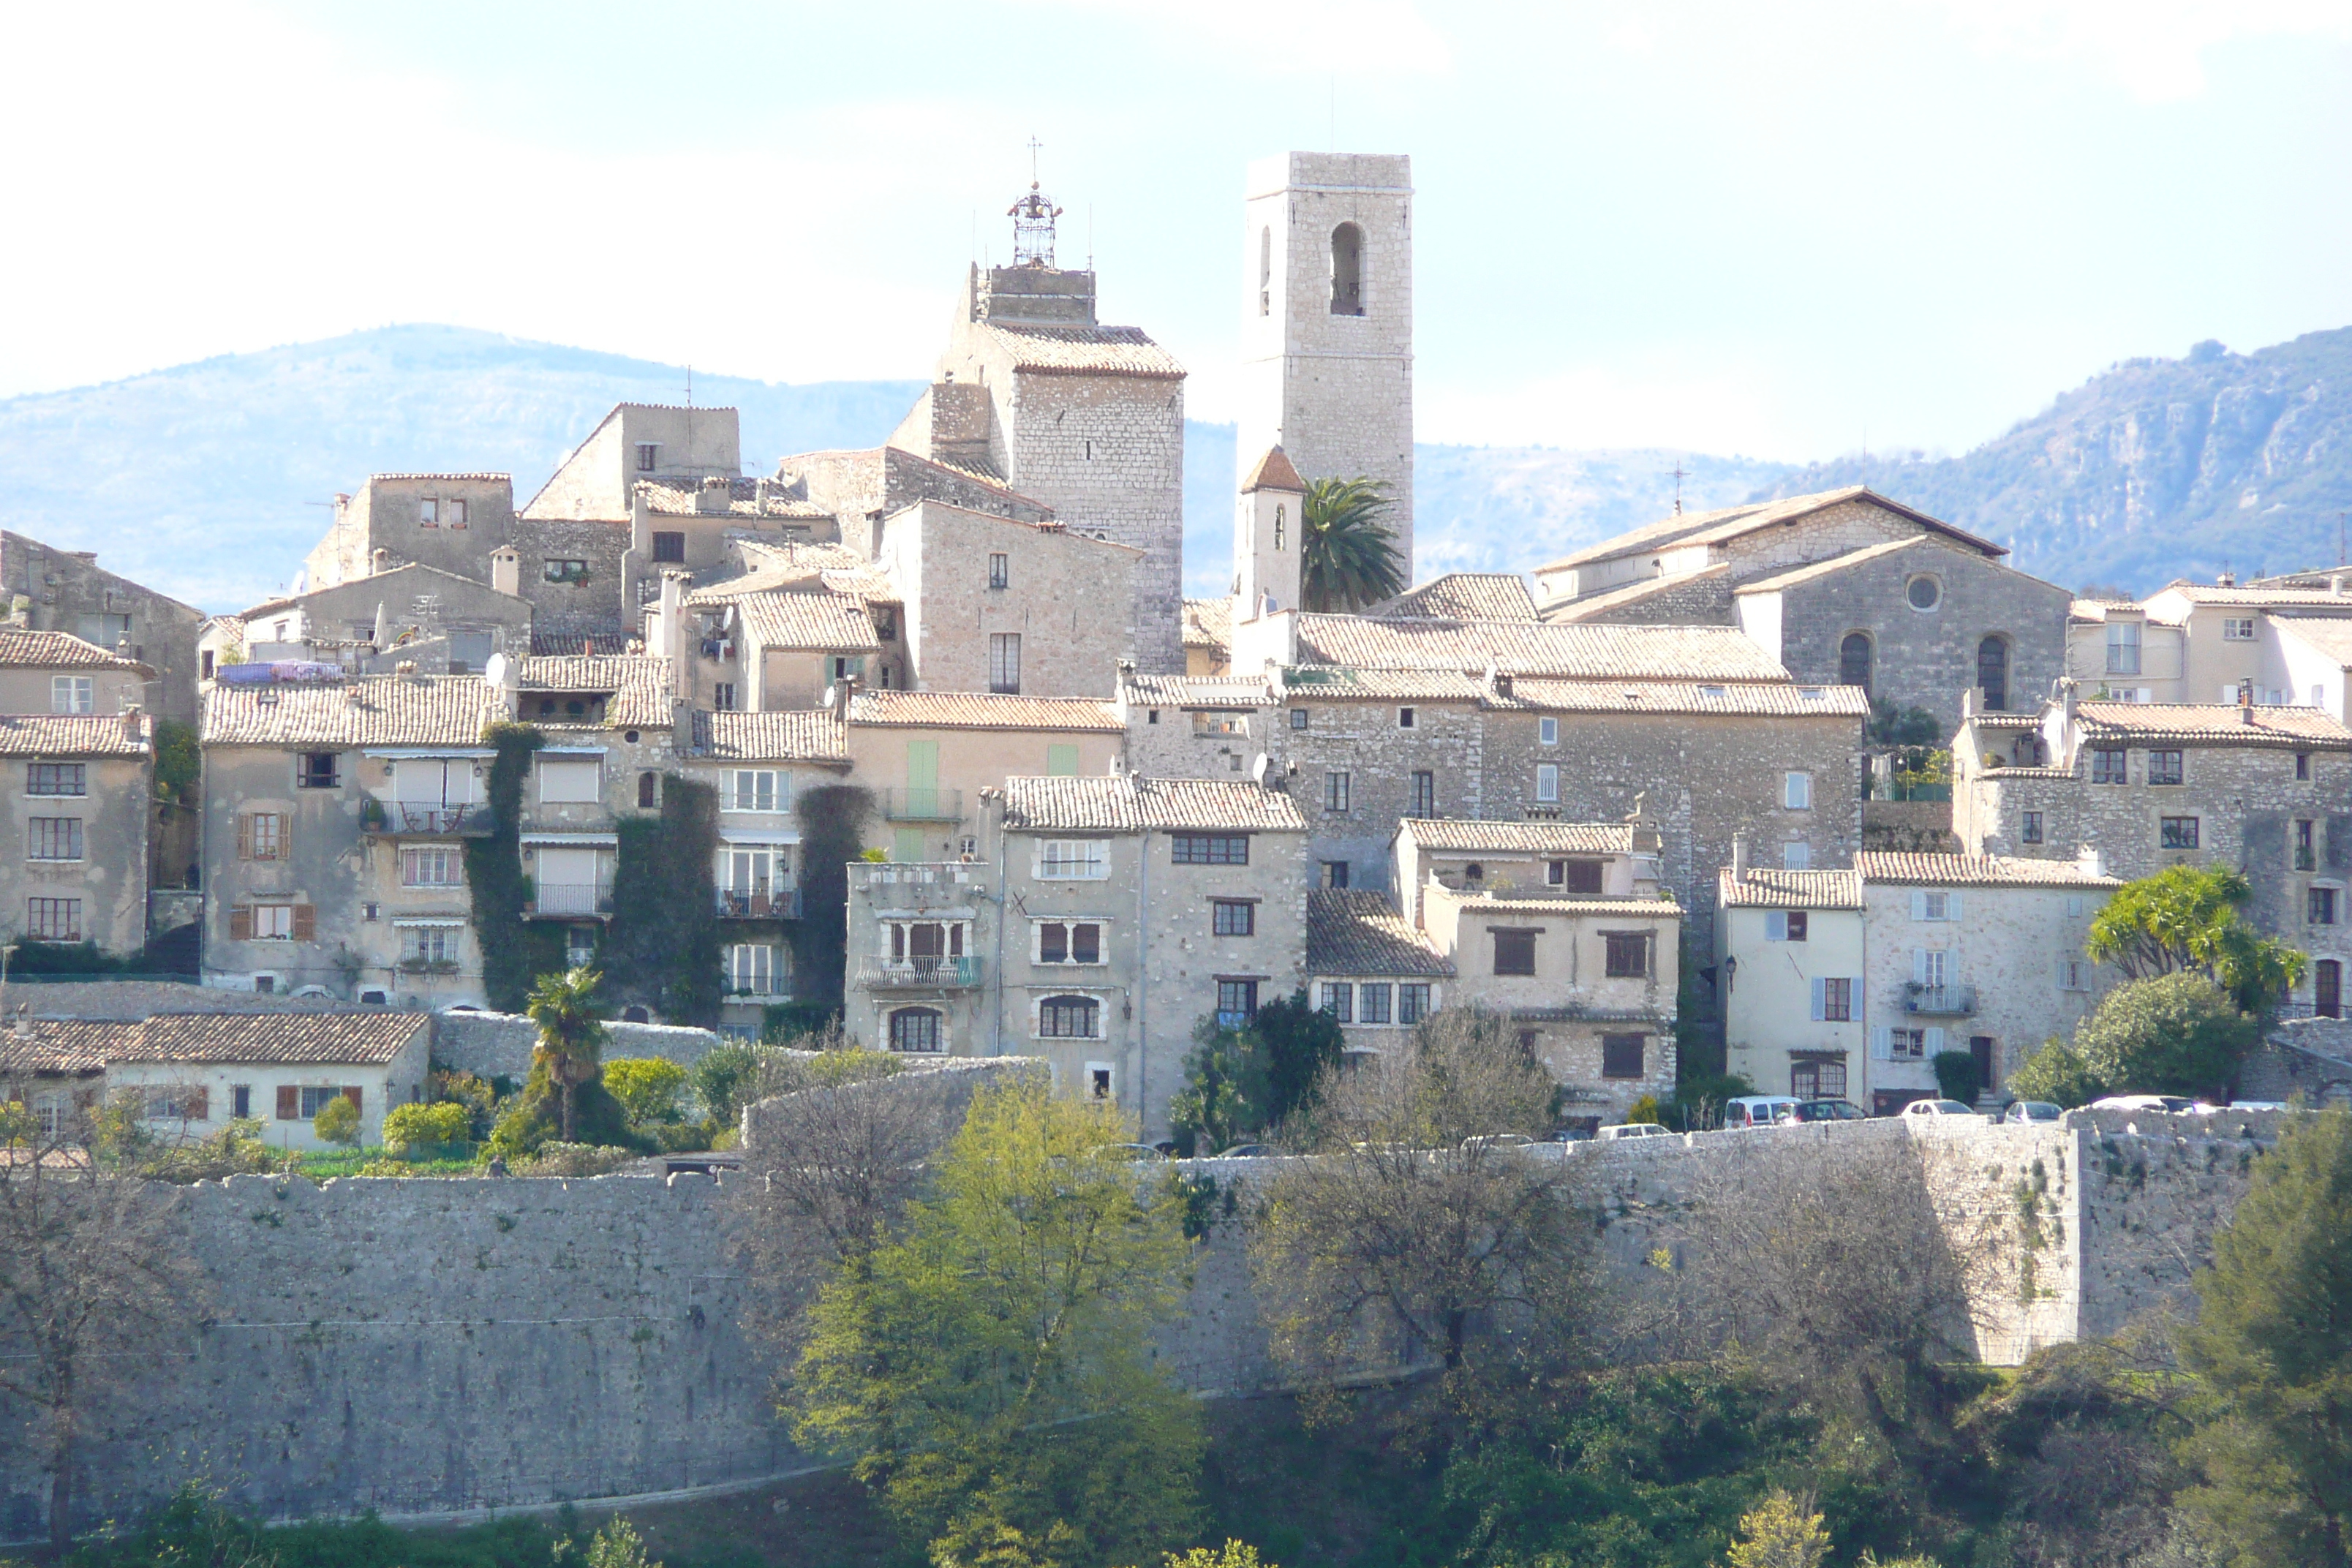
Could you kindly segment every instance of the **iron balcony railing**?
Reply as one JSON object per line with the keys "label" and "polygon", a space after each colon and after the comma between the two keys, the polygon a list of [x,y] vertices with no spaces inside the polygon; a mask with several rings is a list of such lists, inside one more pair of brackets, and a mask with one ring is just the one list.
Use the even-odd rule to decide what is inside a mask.
{"label": "iron balcony railing", "polygon": [[918,956],[913,958],[866,960],[859,968],[858,984],[870,989],[911,988],[934,989],[958,989],[974,987],[981,984],[982,962],[974,956]]}
{"label": "iron balcony railing", "polygon": [[772,890],[740,891],[726,889],[718,889],[715,898],[717,913],[722,919],[761,919],[798,920],[802,914],[802,892],[797,887]]}
{"label": "iron balcony railing", "polygon": [[959,821],[963,816],[961,790],[934,788],[886,789],[882,792],[885,816],[893,821]]}
{"label": "iron balcony railing", "polygon": [[388,802],[373,799],[362,810],[362,831],[413,836],[482,836],[491,832],[494,821],[487,803],[448,804],[438,802]]}
{"label": "iron balcony railing", "polygon": [[1926,1016],[1972,1016],[1979,1011],[1976,988],[1969,984],[1931,984],[1914,982],[1906,984],[1903,1007],[1906,1014]]}
{"label": "iron balcony railing", "polygon": [[614,910],[612,883],[606,879],[589,883],[535,883],[527,912],[537,916],[609,916]]}

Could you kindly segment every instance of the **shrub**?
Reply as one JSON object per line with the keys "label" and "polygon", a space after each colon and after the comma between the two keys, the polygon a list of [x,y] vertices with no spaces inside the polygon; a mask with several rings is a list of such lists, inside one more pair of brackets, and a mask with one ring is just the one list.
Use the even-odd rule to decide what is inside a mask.
{"label": "shrub", "polygon": [[1658,1124],[1662,1121],[1660,1102],[1654,1094],[1646,1094],[1634,1100],[1625,1115],[1625,1122]]}
{"label": "shrub", "polygon": [[[529,1079],[495,1123],[489,1141],[491,1151],[511,1162],[535,1154],[541,1145],[560,1136],[560,1095],[544,1061],[535,1061]],[[599,1078],[578,1084],[573,1090],[573,1142],[601,1146],[629,1146],[640,1142],[620,1103],[605,1089]]]}
{"label": "shrub", "polygon": [[182,1185],[241,1173],[261,1173],[274,1169],[278,1162],[278,1152],[263,1141],[261,1122],[247,1120],[231,1121],[223,1131],[199,1142],[153,1149],[138,1165],[139,1173],[146,1178]]}
{"label": "shrub", "polygon": [[399,1106],[385,1114],[382,1138],[387,1152],[398,1156],[443,1150],[469,1142],[473,1120],[467,1105],[452,1101],[444,1102]]}
{"label": "shrub", "polygon": [[1684,1131],[1706,1131],[1720,1126],[1724,1105],[1731,1099],[1757,1094],[1755,1085],[1742,1075],[1727,1073],[1696,1073],[1681,1077],[1670,1105],[1673,1123]]}
{"label": "shrub", "polygon": [[466,1108],[469,1124],[467,1138],[470,1141],[487,1140],[497,1117],[497,1104],[501,1093],[499,1083],[505,1083],[504,1093],[514,1092],[510,1080],[488,1081],[469,1071],[436,1068],[429,1075],[427,1091],[430,1101],[454,1103]]}
{"label": "shrub", "polygon": [[749,1090],[757,1083],[761,1058],[760,1048],[748,1043],[731,1042],[716,1047],[698,1059],[688,1071],[688,1079],[707,1117],[732,1125],[738,1121]]}
{"label": "shrub", "polygon": [[2239,1009],[2231,994],[2200,973],[2180,972],[2126,984],[2109,994],[2075,1031],[2074,1047],[2093,1074],[2114,1093],[2226,1094],[2246,1053],[2259,1042],[2258,1020]]}
{"label": "shrub", "polygon": [[1972,1105],[1983,1087],[1978,1063],[1969,1051],[1947,1051],[1937,1053],[1930,1063],[1944,1098]]}
{"label": "shrub", "polygon": [[361,1114],[359,1109],[348,1097],[338,1095],[320,1110],[313,1119],[313,1129],[318,1137],[328,1143],[347,1147],[356,1147],[361,1137]]}
{"label": "shrub", "polygon": [[2053,1036],[2010,1077],[2009,1087],[2020,1099],[2044,1100],[2072,1109],[2087,1103],[2107,1092],[2106,1088],[2079,1053],[2065,1041]]}
{"label": "shrub", "polygon": [[620,1103],[630,1123],[640,1127],[679,1120],[679,1098],[688,1082],[687,1071],[676,1062],[656,1058],[624,1058],[606,1062],[604,1067],[604,1083],[608,1092]]}
{"label": "shrub", "polygon": [[639,1156],[636,1151],[625,1147],[567,1143],[551,1141],[542,1144],[536,1155],[510,1170],[512,1174],[544,1177],[585,1177],[609,1173]]}

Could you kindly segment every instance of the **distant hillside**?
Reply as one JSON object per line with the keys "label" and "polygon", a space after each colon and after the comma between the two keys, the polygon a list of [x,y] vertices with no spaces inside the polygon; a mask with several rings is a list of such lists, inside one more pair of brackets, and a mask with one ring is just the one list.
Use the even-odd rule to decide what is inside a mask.
{"label": "distant hillside", "polygon": [[[101,564],[211,610],[240,607],[288,583],[328,521],[331,496],[353,489],[372,470],[509,470],[521,502],[616,401],[684,402],[685,371],[647,362],[446,326],[401,326],[183,365],[103,385],[0,401],[0,525],[63,547],[99,551]],[[758,472],[789,451],[873,444],[893,428],[920,389],[917,383],[864,382],[793,386],[697,374],[695,401],[741,409],[744,461]]]}
{"label": "distant hillside", "polygon": [[[2238,356],[2210,343],[2181,361],[2131,361],[2060,398],[2051,410],[1961,458],[1848,458],[1808,467],[1667,451],[1419,447],[1416,527],[1422,575],[1458,569],[1521,570],[1671,511],[1678,463],[1689,510],[1860,481],[2012,545],[2015,564],[2075,588],[2091,580],[2146,590],[2176,575],[2334,562],[2338,513],[2352,509],[2352,328]],[[68,548],[98,550],[104,564],[213,610],[240,607],[287,584],[328,519],[325,502],[377,470],[509,470],[525,500],[615,401],[683,401],[686,373],[677,367],[445,326],[401,326],[184,365],[99,386],[0,401],[0,524]],[[797,386],[697,374],[695,401],[741,409],[746,471],[763,472],[791,451],[870,445],[888,435],[920,390],[915,382],[848,382]],[[1229,585],[1234,428],[1194,422],[1187,426],[1185,518],[1187,591],[1213,594]]]}
{"label": "distant hillside", "polygon": [[2073,588],[2095,583],[2146,593],[2179,575],[2208,577],[2227,566],[2242,576],[2337,562],[2339,527],[2352,506],[2352,328],[2346,327],[2240,355],[2209,341],[2182,359],[2126,361],[2059,397],[2050,409],[1958,458],[1849,458],[1793,470],[1759,494],[1784,495],[1860,482],[2011,545],[2012,564]]}

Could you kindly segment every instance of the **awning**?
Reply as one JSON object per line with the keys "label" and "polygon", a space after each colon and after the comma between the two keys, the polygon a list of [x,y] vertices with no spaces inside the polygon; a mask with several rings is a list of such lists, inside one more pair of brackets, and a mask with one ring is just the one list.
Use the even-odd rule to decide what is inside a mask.
{"label": "awning", "polygon": [[469,923],[466,918],[455,916],[394,916],[390,922],[395,927],[402,928],[422,927],[426,928],[462,929]]}
{"label": "awning", "polygon": [[601,759],[607,754],[607,748],[583,746],[562,746],[543,745],[538,749],[536,754],[541,757],[571,757]]}
{"label": "awning", "polygon": [[765,830],[734,829],[721,827],[719,834],[721,845],[796,845],[801,841],[798,830],[785,829]]}
{"label": "awning", "polygon": [[361,749],[363,756],[382,759],[443,760],[493,760],[497,754],[496,751],[474,747],[380,747]]}
{"label": "awning", "polygon": [[520,835],[520,843],[529,846],[601,847],[617,847],[617,835],[613,833],[527,832]]}

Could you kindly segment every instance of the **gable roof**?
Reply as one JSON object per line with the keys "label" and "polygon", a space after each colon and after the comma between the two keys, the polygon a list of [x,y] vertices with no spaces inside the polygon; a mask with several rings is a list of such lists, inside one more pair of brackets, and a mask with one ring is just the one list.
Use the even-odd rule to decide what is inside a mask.
{"label": "gable roof", "polygon": [[1310,974],[1454,976],[1456,968],[1423,932],[1414,930],[1383,895],[1368,889],[1311,889],[1307,895],[1306,966]]}
{"label": "gable roof", "polygon": [[92,1074],[100,1072],[121,1048],[135,1044],[141,1026],[139,1023],[79,1019],[30,1018],[26,1023],[27,1033],[19,1036],[13,1028],[0,1025],[0,1074]]}
{"label": "gable roof", "polygon": [[1004,826],[1016,831],[1104,831],[1131,833],[1146,830],[1305,831],[1305,820],[1290,795],[1250,782],[1175,779],[1139,779],[1129,773],[1079,777],[1016,777],[1006,780]]}
{"label": "gable roof", "polygon": [[1789,524],[1833,507],[1864,500],[1990,557],[2005,555],[2006,548],[1878,493],[1858,484],[1832,490],[1668,518],[1622,533],[1537,568],[1539,573],[1559,571],[1635,552],[1697,543],[1718,544],[1776,526]]}
{"label": "gable roof", "polygon": [[1277,444],[1270,447],[1253,468],[1240,487],[1240,492],[1245,494],[1263,489],[1274,489],[1304,495],[1308,489],[1281,446]]}
{"label": "gable roof", "polygon": [[1488,698],[1488,705],[1496,709],[1585,713],[1647,712],[1731,716],[1814,716],[1863,719],[1870,713],[1869,700],[1862,688],[1850,686],[1801,686],[1791,683],[1735,682],[1722,684],[1649,681],[1578,681],[1523,677],[1514,679],[1511,694]]}
{"label": "gable roof", "polygon": [[863,598],[827,591],[754,591],[731,597],[746,642],[754,647],[775,650],[879,652],[881,645]]}
{"label": "gable roof", "polygon": [[478,747],[487,726],[506,718],[502,696],[479,677],[395,675],[311,685],[280,684],[238,687],[216,684],[205,694],[201,732],[203,744],[345,746],[399,745]]}
{"label": "gable roof", "polygon": [[2076,712],[2086,741],[2121,740],[2126,742],[2176,741],[2191,743],[2352,749],[2352,731],[2322,710],[2305,707],[2260,706],[2246,710],[2236,704],[2147,704],[2107,701],[2079,702]]}
{"label": "gable roof", "polygon": [[1861,877],[1853,870],[1797,870],[1750,867],[1744,879],[1736,879],[1732,868],[1725,866],[1718,870],[1718,902],[1722,907],[1855,910],[1863,909]]}
{"label": "gable roof", "polygon": [[1125,727],[1113,704],[1104,700],[898,689],[858,690],[851,700],[848,717],[853,725],[998,730],[1124,731]]}
{"label": "gable roof", "polygon": [[1132,706],[1191,709],[1252,709],[1272,705],[1276,695],[1265,678],[1228,676],[1198,677],[1125,671],[1122,675],[1123,697]]}
{"label": "gable roof", "polygon": [[346,593],[371,584],[390,585],[394,579],[425,577],[460,584],[481,594],[512,600],[520,605],[528,605],[520,596],[503,594],[486,581],[462,575],[425,563],[407,562],[377,574],[258,603],[225,617],[234,623],[247,623],[264,616],[303,606],[327,595]]}
{"label": "gable roof", "polygon": [[118,1042],[110,1059],[126,1062],[381,1065],[389,1063],[430,1026],[430,1015],[420,1013],[311,1013],[251,1014],[158,1014],[141,1026],[136,1039]]}
{"label": "gable roof", "polygon": [[8,627],[0,629],[0,667],[29,668],[83,669],[113,669],[152,673],[150,667],[136,660],[123,658],[73,635],[52,631],[35,631]]}
{"label": "gable roof", "polygon": [[1101,374],[1181,380],[1186,374],[1181,365],[1139,328],[1116,326],[1075,326],[1013,325],[986,321],[974,325],[995,341],[1017,371],[1034,374]]}
{"label": "gable roof", "polygon": [[2112,889],[2124,886],[2122,879],[2088,869],[2075,860],[2009,857],[1864,851],[1856,854],[1854,873],[1864,882],[1949,886],[2030,886]]}
{"label": "gable roof", "polygon": [[1633,846],[1632,824],[1408,818],[1399,820],[1395,837],[1410,837],[1420,850],[1443,853],[1630,854]]}
{"label": "gable roof", "polygon": [[1185,598],[1182,602],[1182,646],[1187,648],[1202,647],[1229,652],[1232,640],[1232,601],[1229,595],[1207,598]]}
{"label": "gable roof", "polygon": [[149,754],[152,721],[144,715],[95,714],[0,715],[0,756],[37,758],[74,757],[141,757]]}
{"label": "gable roof", "polygon": [[[608,696],[604,715],[596,727],[666,728],[673,721],[668,659],[646,655],[611,655],[607,656],[533,656],[522,659],[520,677],[521,692],[598,693]],[[525,709],[522,718],[542,726],[563,727],[580,721],[532,714]]]}
{"label": "gable roof", "polygon": [[1377,618],[1438,618],[1473,620],[1532,621],[1538,619],[1536,605],[1524,578],[1516,573],[1449,573],[1411,589],[1370,612]]}
{"label": "gable roof", "polygon": [[1631,626],[1460,619],[1385,619],[1300,613],[1297,620],[1297,662],[1371,668],[1483,670],[1489,663],[1509,672],[1609,679],[1788,681],[1787,671],[1738,628],[1727,626]]}
{"label": "gable roof", "polygon": [[741,711],[696,711],[693,717],[694,745],[698,755],[719,760],[772,762],[808,762],[847,765],[845,726],[837,714],[818,710]]}

